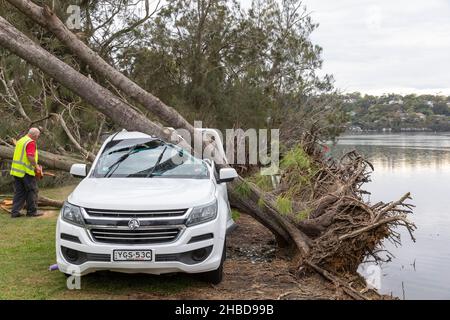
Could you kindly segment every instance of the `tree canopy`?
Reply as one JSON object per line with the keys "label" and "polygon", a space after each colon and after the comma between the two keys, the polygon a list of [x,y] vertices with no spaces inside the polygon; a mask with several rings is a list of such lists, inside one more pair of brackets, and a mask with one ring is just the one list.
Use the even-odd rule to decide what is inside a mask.
{"label": "tree canopy", "polygon": [[[332,77],[328,75],[320,77],[317,72],[322,67],[321,48],[311,42],[310,35],[317,27],[301,0],[268,1],[254,0],[249,9],[243,10],[237,0],[169,0],[162,3],[147,0],[53,1],[35,1],[38,5],[46,4],[64,21],[71,17],[73,5],[79,5],[81,17],[79,28],[72,31],[106,60],[142,87],[179,111],[188,121],[201,120],[208,126],[222,128],[240,127],[245,128],[282,127],[288,114],[297,115],[298,122],[306,120],[305,112],[322,114],[324,106],[317,97],[332,93]],[[10,84],[28,118],[34,120],[52,113],[60,113],[75,131],[75,136],[88,144],[93,142],[95,134],[86,138],[86,132],[92,132],[103,117],[72,93],[17,57],[1,49],[0,63],[5,82]],[[16,10],[8,2],[3,1],[0,14],[54,55],[117,94],[126,101],[127,97],[111,84],[100,77],[72,55],[51,33],[35,24]],[[14,99],[9,96],[5,86],[0,86],[2,111],[14,111],[3,119],[9,123],[21,116]],[[71,148],[67,137],[59,127],[51,130],[57,142],[63,148]],[[329,111],[324,113],[320,120],[341,126],[338,113]],[[1,135],[14,136],[28,124],[2,127]],[[106,128],[115,126],[106,120]]]}

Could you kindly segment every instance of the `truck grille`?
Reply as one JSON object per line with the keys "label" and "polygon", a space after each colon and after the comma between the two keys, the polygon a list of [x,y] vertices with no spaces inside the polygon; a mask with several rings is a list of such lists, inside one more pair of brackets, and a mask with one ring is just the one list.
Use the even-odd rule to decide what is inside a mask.
{"label": "truck grille", "polygon": [[106,229],[91,229],[90,231],[93,238],[98,242],[117,244],[150,244],[170,242],[175,240],[181,232],[181,228],[177,226],[168,226],[166,227],[159,227],[135,230],[117,229],[110,228]]}
{"label": "truck grille", "polygon": [[187,209],[173,210],[157,210],[153,211],[149,210],[137,211],[110,210],[95,209],[85,209],[89,216],[93,217],[118,218],[147,218],[170,217],[174,217],[183,216],[187,211]]}

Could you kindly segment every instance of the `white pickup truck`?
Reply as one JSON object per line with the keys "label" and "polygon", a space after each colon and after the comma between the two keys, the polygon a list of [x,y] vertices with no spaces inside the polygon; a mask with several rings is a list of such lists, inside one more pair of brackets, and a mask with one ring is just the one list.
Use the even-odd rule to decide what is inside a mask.
{"label": "white pickup truck", "polygon": [[207,281],[217,284],[222,281],[226,234],[233,226],[227,192],[226,182],[231,181],[237,176],[236,170],[229,168],[216,169],[214,162],[207,159],[199,159],[178,147],[142,133],[123,131],[106,139],[90,169],[85,164],[74,164],[71,169],[71,175],[84,178],[68,198],[61,210],[56,229],[56,253],[59,270],[66,274],[80,276],[100,270],[108,270],[129,273],[141,273],[158,274],[178,272],[201,273]]}

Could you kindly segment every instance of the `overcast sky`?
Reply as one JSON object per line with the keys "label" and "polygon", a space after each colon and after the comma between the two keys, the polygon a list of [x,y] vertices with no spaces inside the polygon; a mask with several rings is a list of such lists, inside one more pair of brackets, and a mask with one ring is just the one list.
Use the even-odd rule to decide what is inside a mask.
{"label": "overcast sky", "polygon": [[[417,93],[450,94],[450,0],[303,0],[315,21],[321,25],[312,35],[313,42],[323,47],[324,72],[334,74],[336,87],[346,92],[359,91],[372,94],[379,94],[392,92],[403,93]],[[245,7],[251,0],[241,0]]]}

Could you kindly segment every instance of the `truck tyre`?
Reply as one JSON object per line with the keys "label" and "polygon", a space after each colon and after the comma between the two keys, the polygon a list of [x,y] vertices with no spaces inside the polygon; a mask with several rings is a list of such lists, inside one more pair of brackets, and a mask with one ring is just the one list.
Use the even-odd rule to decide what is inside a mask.
{"label": "truck tyre", "polygon": [[226,259],[226,241],[224,241],[224,245],[222,255],[221,262],[219,268],[215,270],[207,272],[201,274],[201,279],[206,282],[216,285],[220,284],[222,282],[223,278],[223,273],[224,263]]}

